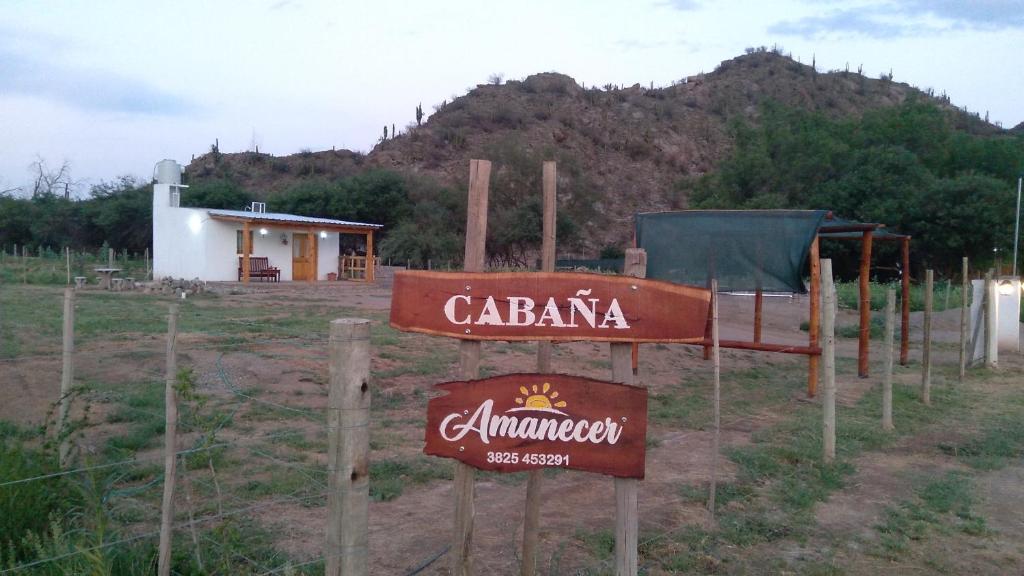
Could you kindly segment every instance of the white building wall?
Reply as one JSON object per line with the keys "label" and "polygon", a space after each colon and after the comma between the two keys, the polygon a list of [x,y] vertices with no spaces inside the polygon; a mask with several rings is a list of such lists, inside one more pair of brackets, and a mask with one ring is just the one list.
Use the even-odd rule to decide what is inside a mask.
{"label": "white building wall", "polygon": [[[153,272],[155,280],[166,277],[191,279],[196,278],[208,281],[236,281],[238,267],[237,234],[243,224],[212,219],[204,208],[177,208],[170,206],[171,184],[155,184],[153,203]],[[253,236],[252,256],[266,256],[270,266],[280,268],[282,281],[292,281],[292,254],[295,234],[307,233],[307,229],[262,226],[268,230],[266,235],[260,234],[261,226],[252,226]],[[319,238],[319,230],[315,230],[318,236],[318,252],[317,271],[318,280],[326,280],[328,272],[338,272],[339,236],[337,232],[328,232],[326,238]],[[282,242],[283,236],[288,242]]]}
{"label": "white building wall", "polygon": [[153,279],[168,277],[189,279],[198,278],[205,279],[206,259],[206,242],[204,236],[210,220],[205,210],[190,208],[175,208],[170,205],[170,196],[173,186],[166,184],[154,184],[153,213]]}

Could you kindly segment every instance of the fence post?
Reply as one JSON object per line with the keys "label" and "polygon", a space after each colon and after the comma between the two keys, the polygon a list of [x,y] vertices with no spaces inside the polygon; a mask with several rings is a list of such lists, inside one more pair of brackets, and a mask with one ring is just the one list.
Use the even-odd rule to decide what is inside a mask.
{"label": "fence post", "polygon": [[[615,572],[617,576],[636,576],[638,569],[638,479],[614,478],[616,505],[615,548]],[[640,385],[634,375],[632,365],[632,343],[612,343],[610,347],[612,368],[612,381],[632,386]],[[631,248],[626,250],[624,270],[624,275],[642,278],[646,276],[646,252],[641,249]]]}
{"label": "fence post", "polygon": [[[475,510],[475,469],[461,462],[456,462],[454,474],[454,528],[452,546],[450,552],[450,572],[452,576],[467,576],[472,573],[471,551]],[[491,162],[484,160],[471,160],[467,209],[467,220],[464,256],[464,270],[470,272],[483,272],[486,258],[485,245],[488,215],[488,203]],[[478,378],[481,350],[480,341],[462,340],[460,344],[460,377],[466,380]]]}
{"label": "fence post", "polygon": [[831,259],[821,259],[822,294],[823,304],[821,308],[823,381],[822,394],[823,416],[823,461],[827,464],[832,463],[835,458],[836,442],[836,391],[835,368],[835,330],[836,298],[833,280]]}
{"label": "fence post", "polygon": [[885,347],[884,356],[885,362],[883,380],[882,413],[882,426],[884,430],[894,430],[892,407],[893,399],[892,380],[894,361],[894,355],[893,351],[895,322],[895,308],[896,294],[895,289],[889,288],[886,294],[885,329]]}
{"label": "fence post", "polygon": [[71,266],[70,247],[66,245],[65,249],[66,255],[66,268],[67,276],[66,285],[71,286]]}
{"label": "fence post", "polygon": [[[537,469],[528,473],[523,532],[521,576],[533,576],[536,572],[537,549],[543,480],[543,470]],[[552,161],[545,161],[542,166],[542,199],[543,205],[541,265],[541,272],[553,272],[555,263],[557,229],[556,231],[556,163]],[[552,345],[551,341],[539,341],[537,351],[537,369],[539,373],[549,373],[551,369]]]}
{"label": "fence post", "polygon": [[963,256],[962,263],[962,286],[960,318],[960,342],[959,365],[959,380],[962,382],[965,377],[967,358],[968,313],[968,291],[969,287],[968,270],[968,258]]}
{"label": "fence post", "polygon": [[173,504],[175,488],[176,462],[177,397],[175,387],[177,379],[176,345],[177,327],[179,308],[177,304],[171,304],[169,308],[166,356],[165,395],[165,412],[164,487],[161,514],[161,524],[159,544],[158,576],[169,576],[171,567],[172,522],[174,513]]}
{"label": "fence post", "polygon": [[115,263],[115,252],[113,248],[108,248],[108,268],[113,268]]}
{"label": "fence post", "polygon": [[366,576],[368,568],[369,445],[369,418],[371,395],[369,384],[370,350],[370,321],[365,319],[338,319],[331,322],[330,328],[329,391],[327,420],[329,442],[328,465],[328,518],[326,530],[325,557],[326,576]]}
{"label": "fence post", "polygon": [[715,514],[717,483],[717,467],[720,449],[720,361],[719,328],[718,279],[711,280],[712,330],[713,382],[713,434],[709,491],[707,506],[709,512],[713,518]]}
{"label": "fence post", "polygon": [[929,268],[926,272],[924,303],[924,318],[922,352],[922,400],[925,405],[931,405],[931,400],[930,396],[931,388],[931,331],[933,300],[933,271]]}
{"label": "fence post", "polygon": [[63,469],[67,466],[71,448],[69,431],[67,430],[70,405],[71,400],[70,396],[73,384],[74,325],[74,289],[66,288],[64,292],[62,364],[62,372],[58,410],[58,419],[57,432],[60,440],[59,447],[59,464]]}

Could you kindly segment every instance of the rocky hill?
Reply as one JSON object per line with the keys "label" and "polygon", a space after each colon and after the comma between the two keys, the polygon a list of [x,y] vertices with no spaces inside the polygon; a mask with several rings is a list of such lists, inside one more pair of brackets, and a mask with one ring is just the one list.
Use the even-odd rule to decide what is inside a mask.
{"label": "rocky hill", "polygon": [[258,195],[275,193],[306,177],[344,177],[375,167],[428,176],[445,184],[464,185],[470,158],[493,159],[500,173],[511,149],[529,151],[532,157],[554,159],[573,170],[560,172],[559,188],[573,188],[567,178],[585,179],[585,186],[593,189],[596,210],[608,220],[586,230],[591,248],[620,243],[629,237],[634,212],[682,208],[688,200],[676,193],[674,185],[681,177],[709,172],[730,151],[729,121],[738,117],[757,122],[761,103],[770,100],[836,117],[861,114],[866,110],[898,104],[912,96],[933,101],[948,111],[955,126],[975,134],[995,134],[1002,130],[951,105],[946,97],[926,93],[886,76],[874,80],[854,71],[818,72],[812,67],[768,50],[757,50],[720,64],[713,72],[684,78],[670,87],[582,86],[570,77],[555,73],[536,74],[523,80],[479,86],[451,102],[443,102],[424,124],[381,142],[367,155],[346,151],[306,151],[283,158],[253,152],[224,154],[214,151],[195,158],[185,171],[192,182],[227,176]]}

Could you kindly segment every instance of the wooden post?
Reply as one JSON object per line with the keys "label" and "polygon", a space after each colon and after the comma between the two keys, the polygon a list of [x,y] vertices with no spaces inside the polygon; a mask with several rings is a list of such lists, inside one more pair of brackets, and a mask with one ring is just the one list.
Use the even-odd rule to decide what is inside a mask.
{"label": "wooden post", "polygon": [[968,257],[962,257],[962,274],[960,322],[960,343],[959,366],[959,379],[962,383],[965,377],[967,361],[968,327],[968,298],[969,280]]}
{"label": "wooden post", "polygon": [[717,290],[718,284],[716,279],[712,279],[712,336],[713,358],[713,437],[710,470],[709,492],[707,506],[709,512],[713,518],[715,514],[717,483],[717,467],[720,449],[720,358],[719,335],[719,314]]}
{"label": "wooden post", "polygon": [[172,527],[174,512],[173,504],[175,488],[176,462],[177,397],[175,388],[177,380],[176,343],[179,306],[172,303],[169,308],[166,354],[165,387],[165,411],[164,486],[161,515],[161,525],[159,541],[158,576],[169,576],[171,568],[171,555]]}
{"label": "wooden post", "polygon": [[761,288],[758,288],[755,293],[754,325],[753,342],[760,343],[762,339],[763,298],[763,292]]}
{"label": "wooden post", "polygon": [[74,326],[74,289],[66,288],[64,292],[63,327],[62,366],[62,374],[60,388],[60,397],[58,407],[58,424],[57,428],[59,440],[59,465],[64,469],[68,464],[71,445],[69,430],[67,428],[73,382]]}
{"label": "wooden post", "polygon": [[[617,576],[636,576],[638,572],[638,479],[614,478],[616,502],[615,554],[615,572]],[[632,343],[612,343],[610,347],[612,368],[612,378],[614,382],[630,385],[642,385],[635,378],[632,366]],[[626,250],[624,275],[642,278],[646,276],[646,252],[641,249],[631,248]]]}
{"label": "wooden post", "polygon": [[900,356],[900,365],[906,365],[909,361],[910,308],[910,264],[909,247],[910,237],[904,237],[901,242],[902,262],[901,291],[901,333]]}
{"label": "wooden post", "polygon": [[[464,258],[464,270],[470,272],[484,271],[489,187],[491,163],[485,160],[471,160],[467,209],[466,239]],[[450,554],[450,571],[452,576],[467,576],[472,573],[471,551],[474,516],[475,468],[456,461],[454,479],[454,532]],[[479,378],[479,370],[481,345],[479,341],[462,340],[460,344],[460,377],[465,380]]]}
{"label": "wooden post", "polygon": [[943,309],[943,311],[948,310],[951,292],[951,287],[952,279],[948,277],[945,293],[945,299]]}
{"label": "wooden post", "polygon": [[[542,470],[537,469],[528,473],[523,533],[521,576],[532,576],[536,575],[537,550],[543,479]],[[542,170],[543,206],[541,265],[541,272],[553,272],[555,267],[556,243],[557,232],[556,227],[556,163],[552,161],[544,161]],[[550,341],[539,341],[537,352],[537,371],[542,374],[551,372],[552,345]]]}
{"label": "wooden post", "polygon": [[66,257],[66,268],[67,276],[66,285],[69,286],[71,285],[71,266],[70,247],[66,245],[65,249]]}
{"label": "wooden post", "polygon": [[993,270],[991,268],[985,275],[984,315],[984,335],[985,350],[984,357],[986,368],[995,369],[998,363],[997,356],[998,352],[997,347],[997,338],[998,316],[996,287]]}
{"label": "wooden post", "polygon": [[863,235],[860,267],[859,290],[859,331],[858,354],[858,375],[862,378],[869,377],[870,331],[871,314],[870,271],[873,231],[865,231]]}
{"label": "wooden post", "polygon": [[373,230],[367,233],[366,242],[367,269],[365,274],[365,278],[367,282],[371,283],[375,281],[375,269],[374,247]]}
{"label": "wooden post", "polygon": [[823,381],[822,399],[823,413],[823,462],[829,464],[835,460],[836,440],[836,392],[835,369],[835,324],[836,306],[832,270],[832,264],[830,259],[821,259],[822,292],[823,296],[822,311],[822,333]]}
{"label": "wooden post", "polygon": [[931,405],[931,400],[930,396],[931,388],[931,357],[930,353],[931,345],[931,329],[933,298],[933,270],[929,269],[926,272],[924,302],[924,323],[922,349],[922,400],[925,405]]}
{"label": "wooden post", "polygon": [[363,319],[336,319],[330,325],[328,423],[329,448],[328,459],[328,517],[324,555],[326,567],[325,576],[365,576],[368,572],[369,445],[369,430],[371,395],[369,386],[370,364],[370,321]]}
{"label": "wooden post", "polygon": [[[810,256],[809,319],[808,323],[809,347],[819,347],[819,341],[821,284],[819,239],[816,235],[810,247]],[[808,356],[808,397],[814,397],[817,389],[819,365],[819,356],[812,354]]]}
{"label": "wooden post", "polygon": [[244,221],[243,224],[243,233],[242,265],[242,283],[249,283],[250,279],[250,256],[252,248],[250,234],[250,225],[248,221]]}
{"label": "wooden post", "polygon": [[108,248],[108,268],[113,268],[115,264],[115,252],[113,248]]}
{"label": "wooden post", "polygon": [[882,403],[882,427],[886,430],[894,430],[892,410],[893,395],[892,384],[894,353],[893,354],[895,321],[895,308],[896,294],[895,289],[889,288],[886,294],[885,333],[885,348],[884,355],[885,363],[883,380]]}

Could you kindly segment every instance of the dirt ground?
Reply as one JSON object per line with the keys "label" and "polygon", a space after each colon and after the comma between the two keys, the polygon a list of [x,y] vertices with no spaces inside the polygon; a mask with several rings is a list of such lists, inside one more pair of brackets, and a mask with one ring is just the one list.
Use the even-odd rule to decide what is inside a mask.
{"label": "dirt ground", "polygon": [[[829,558],[846,574],[923,573],[919,564],[905,566],[865,554],[888,507],[912,494],[915,481],[964,466],[936,448],[943,440],[934,436],[905,438],[893,447],[860,455],[847,485],[813,510],[817,536],[805,542],[785,542],[772,554]],[[272,338],[232,351],[212,346],[208,332],[181,335],[182,362],[194,367],[200,391],[224,399],[240,392],[263,402],[310,414],[322,414],[326,404],[326,324],[332,317],[323,316],[323,329],[300,343]],[[418,455],[422,439],[423,406],[432,384],[456,378],[457,360],[451,340],[404,335],[399,342],[373,352],[374,402],[405,399],[375,416],[370,440],[379,439],[374,458]],[[396,499],[370,503],[370,565],[374,574],[446,574],[453,499],[451,482],[436,480],[407,487]],[[702,503],[682,494],[680,486],[704,486],[709,480],[712,436],[705,423],[653,421],[646,473],[639,495],[641,537],[687,527],[712,525]],[[611,571],[607,561],[597,558],[579,535],[596,533],[614,526],[614,480],[571,470],[546,475],[543,487],[540,561],[542,574],[597,574]],[[1024,574],[1024,464],[1019,463],[978,477],[980,508],[992,531],[982,545],[943,533],[916,545],[914,558],[941,549],[946,573]],[[377,286],[343,283],[217,286],[219,308],[346,311],[370,316],[378,324],[385,323],[391,293],[386,277]],[[477,574],[514,574],[518,571],[525,488],[523,477],[482,474],[477,481],[473,556]],[[44,343],[33,357],[0,364],[0,419],[36,425],[50,413],[60,372],[59,342]],[[127,330],[113,339],[91,338],[76,351],[76,374],[91,381],[128,382],[157,378],[162,370],[164,338],[158,334],[133,335]],[[710,389],[711,367],[698,348],[678,345],[641,346],[639,379],[654,394],[670,394],[683,388]],[[275,544],[299,562],[316,559],[322,552],[326,506],[283,502],[254,511],[253,516],[275,536]],[[767,297],[763,333],[765,342],[806,345],[807,333],[798,329],[808,316],[806,297]],[[554,371],[610,379],[608,344],[574,343],[555,346]],[[837,353],[842,362],[838,385],[840,405],[851,406],[880,381],[881,343],[872,342],[872,378],[860,379],[853,374],[856,340],[840,338]],[[786,415],[756,407],[728,413],[722,423],[722,451],[750,444],[754,436]],[[725,350],[722,361],[722,374],[766,366],[805,378],[807,359],[802,356]],[[288,427],[315,436],[322,431],[315,418],[290,418],[279,412],[246,421],[246,426],[225,430],[221,438],[233,442]],[[532,345],[484,344],[483,365],[487,375],[531,369]],[[753,299],[726,295],[721,300],[722,339],[751,339]],[[934,322],[936,364],[956,365],[959,311],[938,314]],[[425,374],[403,371],[404,352],[441,355],[441,368]],[[84,437],[82,450],[95,453],[124,427],[105,425]],[[912,362],[919,362],[921,314],[912,314]],[[729,458],[719,457],[718,482],[729,483],[738,469]],[[115,406],[98,400],[90,405],[91,419],[101,423]],[[1001,370],[1019,373],[1024,364],[1019,355],[1005,355]],[[793,405],[817,402],[797,392],[783,401]],[[856,323],[856,313],[842,310],[837,325]],[[325,457],[314,452],[306,464],[323,466]],[[767,568],[750,573],[786,573]],[[159,456],[156,447],[139,455]]]}

